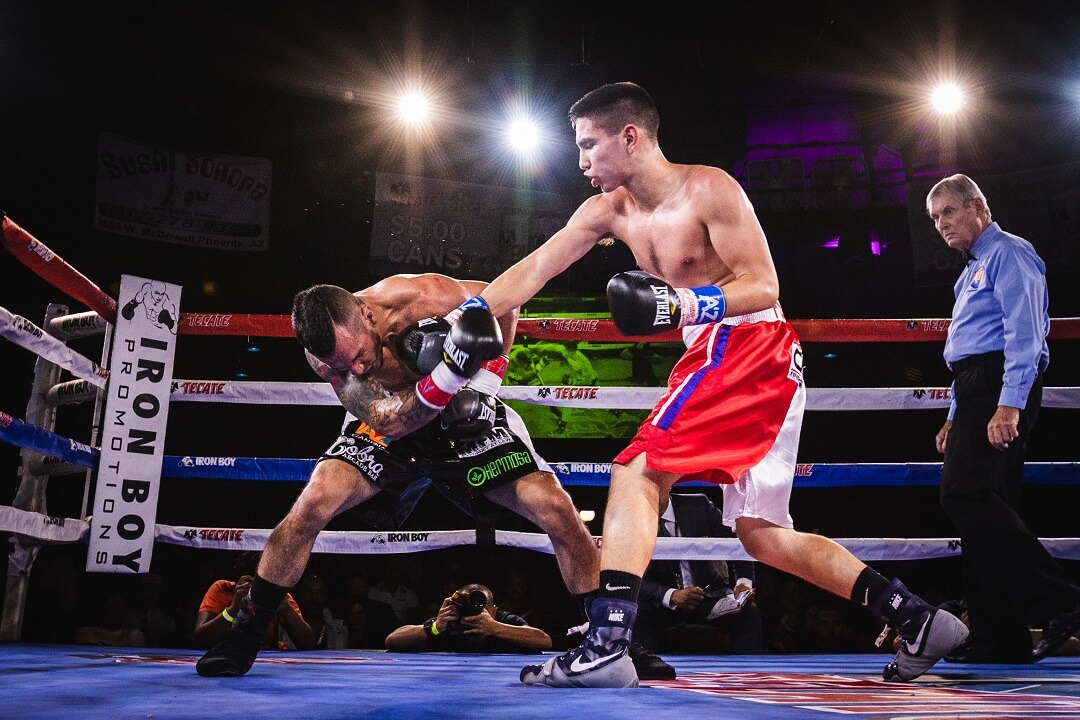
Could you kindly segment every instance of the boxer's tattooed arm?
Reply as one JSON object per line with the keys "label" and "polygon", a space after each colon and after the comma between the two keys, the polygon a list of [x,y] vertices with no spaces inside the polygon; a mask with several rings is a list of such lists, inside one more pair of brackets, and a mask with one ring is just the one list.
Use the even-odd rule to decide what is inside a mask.
{"label": "boxer's tattooed arm", "polygon": [[420,428],[435,418],[438,413],[420,401],[413,387],[390,396],[379,382],[350,375],[343,383],[333,385],[342,404],[348,411],[380,433],[392,439],[400,438]]}

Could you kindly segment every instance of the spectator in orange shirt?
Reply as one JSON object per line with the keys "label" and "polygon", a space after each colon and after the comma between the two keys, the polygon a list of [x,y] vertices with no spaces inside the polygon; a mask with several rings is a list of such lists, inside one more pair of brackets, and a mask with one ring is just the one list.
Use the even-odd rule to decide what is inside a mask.
{"label": "spectator in orange shirt", "polygon": [[[238,581],[222,579],[215,581],[206,592],[200,605],[193,636],[193,643],[196,648],[210,648],[222,638],[239,611],[241,603],[248,593],[261,552],[245,552],[238,557],[233,569]],[[288,649],[288,645],[283,639],[279,639],[279,630],[285,631],[297,649],[306,650],[315,648],[316,638],[310,625],[304,620],[298,605],[290,594],[286,594],[279,607],[276,616],[268,627],[261,646],[263,650]]]}

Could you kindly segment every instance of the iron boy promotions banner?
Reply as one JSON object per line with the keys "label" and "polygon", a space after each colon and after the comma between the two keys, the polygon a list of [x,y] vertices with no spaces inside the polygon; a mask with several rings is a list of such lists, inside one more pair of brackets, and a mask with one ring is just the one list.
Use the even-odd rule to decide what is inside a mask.
{"label": "iron boy promotions banner", "polygon": [[460,279],[490,280],[546,240],[566,223],[573,210],[561,196],[549,193],[529,192],[511,188],[384,173],[377,173],[371,247],[372,270],[384,274],[438,272]]}
{"label": "iron boy promotions banner", "polygon": [[86,569],[91,572],[114,573],[145,573],[149,567],[155,535],[156,509],[159,491],[181,292],[180,286],[124,274],[121,283],[118,314],[109,364],[110,376],[107,391]]}
{"label": "iron boy promotions banner", "polygon": [[96,185],[95,227],[110,233],[183,245],[245,251],[267,250],[272,165],[270,159],[203,153],[187,153],[102,132],[99,137]]}

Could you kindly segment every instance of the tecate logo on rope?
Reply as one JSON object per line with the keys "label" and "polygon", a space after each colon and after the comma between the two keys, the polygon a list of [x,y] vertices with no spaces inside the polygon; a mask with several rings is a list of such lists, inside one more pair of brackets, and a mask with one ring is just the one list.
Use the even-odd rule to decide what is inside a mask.
{"label": "tecate logo on rope", "polygon": [[223,394],[227,383],[222,381],[218,382],[205,381],[197,382],[186,381],[173,384],[172,392],[181,392],[185,394],[208,394],[219,395]]}
{"label": "tecate logo on rope", "polygon": [[229,327],[232,315],[228,314],[214,314],[184,313],[182,317],[183,323],[189,326],[214,327]]}
{"label": "tecate logo on rope", "polygon": [[544,329],[551,329],[561,331],[586,332],[593,332],[598,328],[599,320],[595,319],[546,319],[539,323],[540,327]]}
{"label": "tecate logo on rope", "polygon": [[204,541],[217,542],[241,542],[245,531],[244,529],[196,529],[192,528],[184,532],[186,538],[190,539],[197,538]]}

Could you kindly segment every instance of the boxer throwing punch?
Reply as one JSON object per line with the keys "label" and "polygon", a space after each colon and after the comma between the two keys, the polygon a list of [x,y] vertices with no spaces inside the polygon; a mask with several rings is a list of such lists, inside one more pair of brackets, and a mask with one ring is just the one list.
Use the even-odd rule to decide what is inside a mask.
{"label": "boxer throwing punch", "polygon": [[[536,454],[521,418],[496,398],[516,328],[517,308],[509,308],[495,319],[480,301],[467,299],[483,290],[484,283],[459,281],[440,274],[391,276],[355,294],[334,285],[316,285],[294,296],[292,325],[314,371],[331,385],[348,413],[341,435],[320,458],[307,485],[281,523],[271,533],[248,594],[224,638],[199,660],[196,671],[203,676],[245,675],[254,662],[265,629],[288,589],[302,576],[317,534],[338,514],[383,492],[396,497],[406,516],[428,480],[466,512],[472,511],[472,499],[480,495],[520,514],[548,534],[569,592],[583,596],[597,588],[598,558],[596,547],[571,501],[544,460]],[[451,326],[442,316],[449,314],[457,321]]]}
{"label": "boxer throwing punch", "polygon": [[756,559],[865,606],[895,629],[904,641],[894,661],[884,671],[885,678],[910,681],[964,641],[967,631],[958,619],[925,603],[898,580],[888,580],[826,537],[794,531],[788,508],[805,400],[800,343],[778,307],[778,282],[767,241],[746,195],[732,177],[718,168],[669,163],[657,143],[659,116],[651,96],[635,83],[614,83],[589,92],[569,109],[582,171],[601,192],[582,203],[565,226],[540,247],[494,280],[481,295],[497,316],[521,305],[606,235],[625,241],[643,272],[619,273],[607,286],[613,320],[624,335],[645,335],[681,327],[688,349],[672,370],[667,390],[627,448],[615,458],[604,525],[599,596],[591,605],[590,630],[580,646],[539,666],[525,667],[520,678],[528,685],[624,687],[638,683],[628,654],[640,583],[655,546],[659,497],[683,476],[704,477],[723,486],[725,523],[734,527],[746,551]]}

